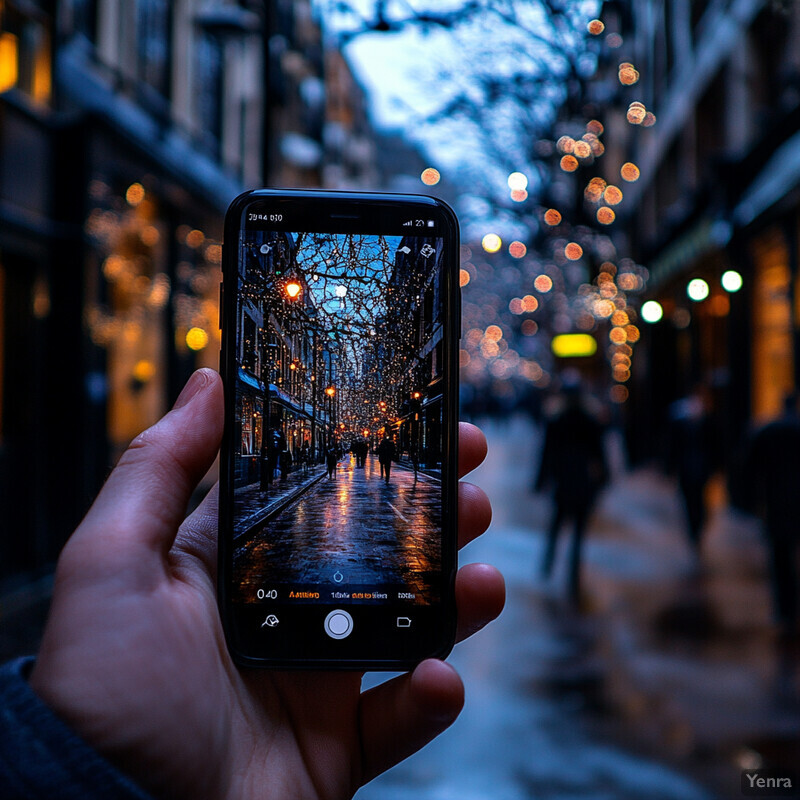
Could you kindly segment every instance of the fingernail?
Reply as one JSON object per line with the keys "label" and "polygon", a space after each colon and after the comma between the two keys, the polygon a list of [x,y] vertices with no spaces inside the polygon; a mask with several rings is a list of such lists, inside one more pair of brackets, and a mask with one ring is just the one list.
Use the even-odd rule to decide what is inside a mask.
{"label": "fingernail", "polygon": [[194,372],[178,397],[173,407],[173,411],[179,409],[186,405],[200,392],[209,384],[209,377],[206,369],[200,369]]}

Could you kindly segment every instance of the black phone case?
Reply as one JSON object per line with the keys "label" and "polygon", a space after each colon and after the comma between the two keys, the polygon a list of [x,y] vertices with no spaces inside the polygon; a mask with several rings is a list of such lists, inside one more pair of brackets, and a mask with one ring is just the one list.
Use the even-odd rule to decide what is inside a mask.
{"label": "black phone case", "polygon": [[[458,367],[460,325],[459,250],[458,222],[453,211],[443,202],[427,196],[300,190],[259,189],[243,193],[231,203],[225,218],[220,315],[222,334],[220,368],[225,388],[225,421],[220,461],[218,596],[221,617],[229,650],[235,662],[240,666],[282,669],[403,670],[412,668],[424,658],[445,658],[455,642],[456,616],[454,589],[457,561]],[[232,574],[233,536],[234,437],[239,434],[235,427],[235,375],[237,366],[234,354],[237,301],[238,245],[245,211],[263,199],[308,204],[338,220],[352,218],[355,226],[359,214],[371,215],[376,209],[403,208],[409,212],[438,209],[448,226],[442,233],[449,243],[449,260],[445,271],[447,284],[445,321],[446,333],[444,353],[444,425],[442,445],[442,481],[443,485],[441,599],[435,640],[412,655],[359,653],[345,657],[308,657],[298,640],[298,657],[274,657],[254,654],[241,630],[241,607],[233,606],[230,599]]]}

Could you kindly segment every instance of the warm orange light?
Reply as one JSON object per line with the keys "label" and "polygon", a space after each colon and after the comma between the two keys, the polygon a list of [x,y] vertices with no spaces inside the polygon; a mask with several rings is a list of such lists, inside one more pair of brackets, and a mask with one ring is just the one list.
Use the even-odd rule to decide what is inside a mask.
{"label": "warm orange light", "polygon": [[327,395],[332,398],[335,394],[335,388],[331,386],[332,387],[327,387],[325,390],[326,395]]}
{"label": "warm orange light", "polygon": [[628,399],[629,393],[627,388],[620,384],[618,384],[611,387],[609,391],[610,398],[614,403],[619,404],[623,403]]}
{"label": "warm orange light", "polygon": [[588,23],[588,30],[590,34],[594,35],[598,35],[602,33],[605,29],[605,25],[602,21],[598,19],[594,19]]}
{"label": "warm orange light", "polygon": [[465,269],[461,268],[460,271],[460,286],[463,287],[470,283],[471,278],[469,272]]}
{"label": "warm orange light", "polygon": [[641,124],[644,127],[652,127],[656,122],[656,115],[653,113],[648,111],[645,115],[643,120]]}
{"label": "warm orange light", "polygon": [[603,197],[604,201],[609,205],[617,205],[623,200],[623,192],[617,187],[613,185],[610,185],[606,187]]}
{"label": "warm orange light", "polygon": [[195,229],[189,232],[186,237],[186,244],[193,249],[201,246],[205,240],[205,236],[202,231]]}
{"label": "warm orange light", "polygon": [[643,104],[639,102],[635,102],[630,105],[627,114],[627,120],[632,124],[638,125],[643,123],[648,112]]}
{"label": "warm orange light", "polygon": [[568,154],[572,154],[575,144],[575,140],[571,137],[567,136],[563,136],[558,139],[557,144],[558,149],[561,153]]}
{"label": "warm orange light", "polygon": [[513,189],[510,193],[510,198],[515,202],[524,202],[528,198],[528,194],[527,190],[523,189]]}
{"label": "warm orange light", "polygon": [[421,173],[421,181],[427,185],[435,185],[440,181],[441,177],[440,172],[434,168],[428,167]]}
{"label": "warm orange light", "polygon": [[513,257],[517,259],[523,258],[526,255],[527,251],[525,244],[519,241],[513,241],[509,246],[509,254]]}
{"label": "warm orange light", "polygon": [[605,225],[609,225],[613,223],[615,219],[615,212],[610,208],[606,206],[601,206],[598,210],[596,215],[598,222]]}
{"label": "warm orange light", "polygon": [[577,242],[571,242],[566,245],[564,252],[567,259],[574,261],[579,260],[583,254],[583,249]]}
{"label": "warm orange light", "polygon": [[302,290],[301,285],[295,281],[290,281],[285,287],[286,294],[293,300],[297,298],[300,294]]}
{"label": "warm orange light", "polygon": [[575,143],[573,151],[574,155],[578,158],[585,159],[591,156],[592,152],[590,144],[586,141],[580,140]]}
{"label": "warm orange light", "polygon": [[0,92],[4,92],[12,88],[17,84],[18,78],[18,39],[14,34],[8,33],[2,33],[0,36]]}
{"label": "warm orange light", "polygon": [[413,392],[412,394],[412,398],[415,399],[420,399],[421,397],[421,393],[419,392]]}
{"label": "warm orange light", "polygon": [[566,155],[561,159],[560,166],[563,171],[569,172],[573,172],[577,169],[579,165],[577,160],[574,156],[570,155]]}
{"label": "warm orange light", "polygon": [[197,327],[193,327],[186,333],[186,344],[191,350],[198,351],[203,349],[207,346],[209,339],[208,333],[204,329]]}
{"label": "warm orange light", "polygon": [[539,291],[543,293],[549,292],[553,286],[553,282],[551,278],[547,275],[542,274],[536,277],[534,281],[534,287]]}
{"label": "warm orange light", "polygon": [[627,162],[622,165],[620,172],[622,179],[628,182],[634,182],[640,178],[640,170],[633,162]]}
{"label": "warm orange light", "polygon": [[129,186],[126,192],[126,200],[130,206],[137,206],[145,199],[145,190],[141,183],[136,182]]}
{"label": "warm orange light", "polygon": [[544,215],[544,220],[547,225],[551,226],[555,226],[561,223],[562,217],[559,211],[555,209],[548,209]]}

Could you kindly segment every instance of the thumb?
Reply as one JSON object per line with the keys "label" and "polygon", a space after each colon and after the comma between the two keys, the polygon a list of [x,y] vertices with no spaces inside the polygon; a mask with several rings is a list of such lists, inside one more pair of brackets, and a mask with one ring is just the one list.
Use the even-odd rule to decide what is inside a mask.
{"label": "thumb", "polygon": [[178,398],[172,410],[154,425],[134,439],[113,470],[70,544],[81,550],[87,546],[92,549],[109,546],[126,555],[137,553],[144,557],[149,552],[163,557],[170,549],[194,488],[213,462],[220,443],[223,419],[223,392],[220,376],[212,369],[200,369],[193,374]]}

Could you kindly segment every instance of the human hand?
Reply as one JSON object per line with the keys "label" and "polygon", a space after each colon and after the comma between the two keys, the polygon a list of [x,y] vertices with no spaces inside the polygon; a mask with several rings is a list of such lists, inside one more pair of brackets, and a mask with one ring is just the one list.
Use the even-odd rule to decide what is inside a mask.
{"label": "human hand", "polygon": [[[410,672],[361,693],[361,673],[242,670],[234,665],[226,648],[216,602],[217,534],[217,495],[214,489],[195,512],[182,521],[190,494],[212,463],[221,439],[223,396],[220,377],[211,370],[200,370],[192,377],[169,414],[137,438],[119,461],[83,522],[68,541],[58,562],[52,608],[30,683],[35,692],[97,750],[156,797],[329,799],[350,797],[359,786],[422,747],[454,721],[463,704],[463,686],[455,670],[444,662],[429,659]],[[503,578],[493,567],[475,564],[461,568],[456,583],[459,639],[471,635],[500,613],[504,600]],[[460,545],[485,531],[492,513],[487,499],[479,488],[461,483],[459,495]],[[485,457],[485,440],[477,427],[461,424],[459,475],[474,469]]]}

